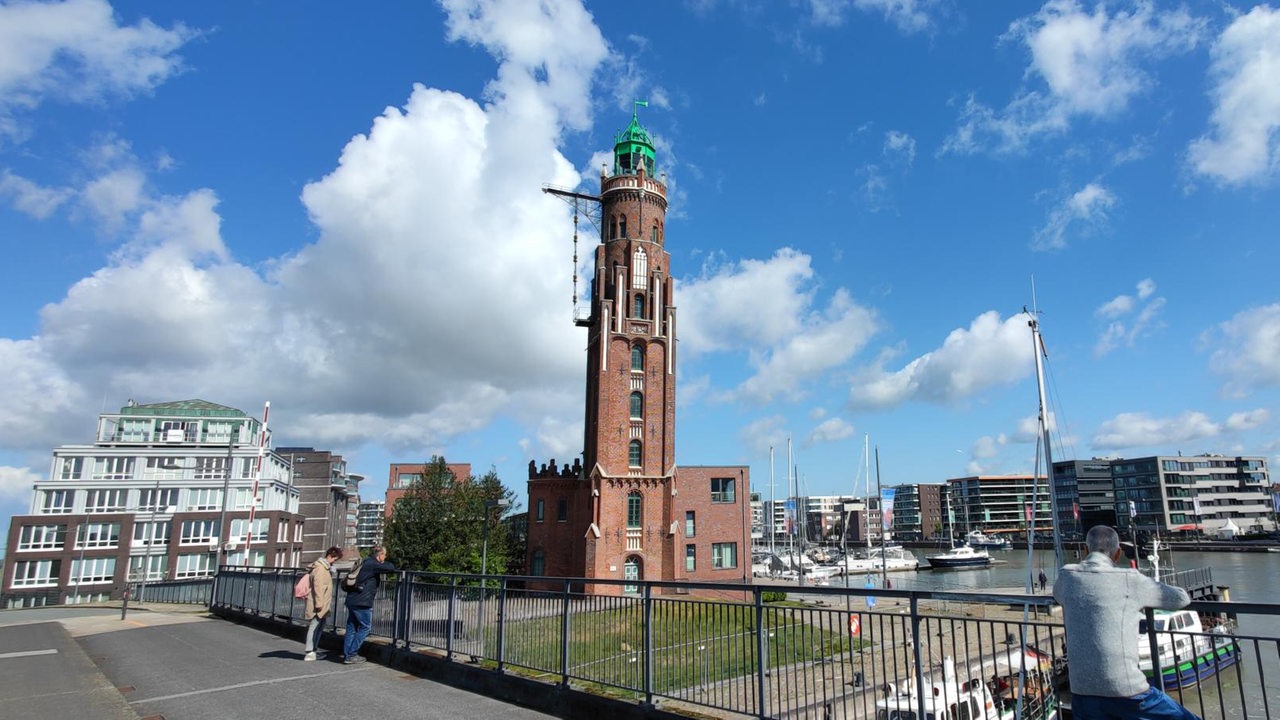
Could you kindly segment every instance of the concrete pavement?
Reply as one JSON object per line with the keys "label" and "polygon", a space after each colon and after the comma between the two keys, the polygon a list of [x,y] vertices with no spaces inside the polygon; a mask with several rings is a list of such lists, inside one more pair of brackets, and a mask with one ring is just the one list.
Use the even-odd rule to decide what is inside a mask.
{"label": "concrete pavement", "polygon": [[7,717],[132,720],[159,717],[169,720],[256,718],[312,720],[319,717],[500,718],[510,720],[553,717],[372,663],[350,666],[328,661],[302,662],[301,643],[190,611],[165,612],[131,609],[126,620],[120,620],[119,609],[59,608],[0,612],[0,706]]}

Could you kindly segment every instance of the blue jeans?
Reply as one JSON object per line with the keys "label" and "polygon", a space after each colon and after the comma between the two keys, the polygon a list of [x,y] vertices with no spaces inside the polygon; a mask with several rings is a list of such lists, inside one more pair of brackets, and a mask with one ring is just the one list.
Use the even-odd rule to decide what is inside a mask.
{"label": "blue jeans", "polygon": [[1132,697],[1107,697],[1072,694],[1072,717],[1082,720],[1200,720],[1197,716],[1184,708],[1170,697],[1155,687],[1151,687],[1145,692]]}
{"label": "blue jeans", "polygon": [[372,608],[357,608],[347,607],[348,615],[344,640],[344,658],[349,658],[357,655],[361,646],[371,630],[372,620]]}

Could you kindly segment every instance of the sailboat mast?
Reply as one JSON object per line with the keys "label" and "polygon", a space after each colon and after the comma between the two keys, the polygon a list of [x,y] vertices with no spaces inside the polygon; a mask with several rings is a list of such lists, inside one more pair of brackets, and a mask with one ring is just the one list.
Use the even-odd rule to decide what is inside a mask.
{"label": "sailboat mast", "polygon": [[876,477],[877,489],[877,502],[880,513],[880,524],[881,554],[882,584],[883,588],[887,583],[887,549],[884,510],[883,495],[881,485],[878,446],[875,450]]}
{"label": "sailboat mast", "polygon": [[771,496],[769,526],[769,547],[771,556],[770,563],[775,552],[776,520],[776,490],[774,472],[774,449],[771,444],[769,449],[770,461],[770,484]]}
{"label": "sailboat mast", "polygon": [[[1054,484],[1052,453],[1047,418],[1047,407],[1042,356],[1044,352],[1043,341],[1038,328],[1038,320],[1034,314],[1030,314],[1029,325],[1032,331],[1039,404],[1039,421],[1044,449],[1045,467],[1050,504],[1052,533],[1054,541],[1055,568],[1063,567],[1064,557],[1061,534],[1058,530],[1058,500]],[[1036,508],[1032,507],[1032,537],[1034,541]],[[1033,476],[1033,482],[1037,481]]]}
{"label": "sailboat mast", "polygon": [[[870,461],[869,434],[864,434],[864,463],[865,467],[864,482],[864,509],[863,518],[864,530],[863,528],[865,542],[868,552],[871,548],[870,529],[870,506],[869,497],[870,481],[871,477],[870,472]],[[867,556],[870,557],[869,551]]]}

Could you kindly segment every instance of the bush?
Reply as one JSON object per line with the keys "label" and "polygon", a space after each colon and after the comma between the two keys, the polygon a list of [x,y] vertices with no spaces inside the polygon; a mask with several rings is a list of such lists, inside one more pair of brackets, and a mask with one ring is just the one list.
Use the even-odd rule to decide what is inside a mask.
{"label": "bush", "polygon": [[766,603],[777,602],[781,602],[787,600],[787,593],[784,591],[764,591],[762,594],[762,601]]}

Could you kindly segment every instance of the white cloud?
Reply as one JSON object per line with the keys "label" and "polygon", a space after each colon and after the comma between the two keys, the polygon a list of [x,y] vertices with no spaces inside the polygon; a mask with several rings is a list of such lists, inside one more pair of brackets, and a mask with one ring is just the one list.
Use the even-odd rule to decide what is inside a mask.
{"label": "white cloud", "polygon": [[1148,90],[1154,83],[1143,67],[1146,62],[1193,49],[1204,32],[1205,22],[1189,15],[1185,9],[1159,10],[1150,2],[1138,2],[1132,11],[1109,12],[1101,3],[1090,13],[1074,0],[1049,0],[1036,14],[1014,21],[1001,40],[1023,44],[1031,57],[1025,76],[1039,81],[1038,86],[1019,93],[1002,111],[996,111],[970,97],[962,108],[959,128],[943,143],[942,152],[970,153],[989,147],[1001,151],[1023,151],[1030,140],[1039,135],[1066,131],[1074,117],[1112,118],[1126,110],[1133,98]]}
{"label": "white cloud", "polygon": [[822,443],[838,441],[852,436],[855,431],[854,426],[841,418],[833,417],[823,421],[812,430],[806,441],[806,446],[812,446]]}
{"label": "white cloud", "polygon": [[855,374],[850,392],[853,407],[891,407],[913,400],[941,403],[948,403],[983,392],[995,386],[1017,382],[1032,373],[1032,362],[1030,334],[1025,317],[1015,316],[1003,320],[996,311],[989,311],[977,317],[967,329],[957,329],[951,332],[940,347],[913,360],[899,371],[887,372],[881,367],[888,358],[883,358],[874,365]]}
{"label": "white cloud", "polygon": [[[676,292],[681,308],[680,350],[683,362],[701,354],[726,351],[747,352],[754,374],[725,396],[765,401],[780,395],[797,398],[802,382],[843,364],[865,345],[878,328],[873,312],[853,302],[846,289],[837,289],[825,307],[816,307],[816,290],[810,256],[785,248],[766,261],[750,259],[722,265],[718,256],[705,264],[699,277],[678,282]],[[762,297],[770,299],[766,304],[757,301]],[[752,307],[752,312],[743,312],[743,307]]]}
{"label": "white cloud", "polygon": [[[739,437],[743,445],[752,456],[761,457],[768,455],[771,447],[775,453],[785,453],[788,432],[785,427],[786,419],[780,415],[771,415],[748,423],[739,430]],[[784,455],[780,460],[785,469],[786,460]],[[757,483],[758,487],[763,487],[763,483]]]}
{"label": "white cloud", "polygon": [[0,172],[0,197],[9,197],[17,210],[38,219],[45,219],[60,207],[73,193],[68,189],[43,187],[27,179],[14,174],[8,171]]}
{"label": "white cloud", "polygon": [[7,466],[0,466],[0,500],[9,501],[19,501],[25,504],[29,504],[35,482],[44,478],[27,468],[23,468]]}
{"label": "white cloud", "polygon": [[1225,377],[1224,389],[1230,396],[1241,397],[1258,388],[1280,385],[1280,303],[1245,310],[1219,325],[1217,332],[1208,334],[1206,340],[1217,348],[1211,356],[1210,368]]}
{"label": "white cloud", "polygon": [[[1104,356],[1121,345],[1133,347],[1138,339],[1150,333],[1153,328],[1160,327],[1159,316],[1166,303],[1164,297],[1153,297],[1156,290],[1156,283],[1149,278],[1138,281],[1135,295],[1122,294],[1103,304],[1095,310],[1095,316],[1106,321],[1106,326],[1094,345],[1094,356],[1099,357]],[[1136,317],[1129,317],[1136,310]]]}
{"label": "white cloud", "polygon": [[110,5],[104,0],[70,0],[54,3],[12,3],[0,5],[0,135],[20,132],[15,114],[36,107],[49,98],[76,103],[94,103],[110,97],[128,98],[149,91],[182,69],[182,61],[174,53],[196,34],[181,24],[166,30],[145,19],[131,26],[119,26]]}
{"label": "white cloud", "polygon": [[1155,447],[1218,436],[1223,428],[1201,412],[1189,411],[1170,418],[1155,418],[1146,413],[1123,413],[1101,424],[1091,443],[1095,450],[1118,450],[1141,447]]}
{"label": "white cloud", "polygon": [[815,23],[820,25],[837,26],[844,24],[846,11],[851,7],[864,12],[879,14],[905,34],[928,32],[935,28],[936,21],[934,15],[941,11],[941,3],[936,0],[809,0],[812,15]]}
{"label": "white cloud", "polygon": [[1280,9],[1259,5],[1234,20],[1213,45],[1210,77],[1215,84],[1210,92],[1214,102],[1210,132],[1192,142],[1187,153],[1195,171],[1229,185],[1237,185],[1269,178],[1280,165],[1280,141],[1277,136],[1280,128],[1280,84],[1275,79],[1280,76]]}
{"label": "white cloud", "polygon": [[913,163],[916,152],[916,141],[909,134],[894,130],[886,132],[885,140],[882,152],[886,157],[899,159],[908,166]]}
{"label": "white cloud", "polygon": [[[12,404],[34,409],[0,425],[0,447],[45,448],[83,436],[83,409],[97,398],[148,393],[147,401],[200,397],[248,409],[272,399],[275,420],[301,435],[336,444],[378,442],[392,450],[434,448],[503,417],[523,426],[544,453],[580,448],[581,430],[572,420],[581,407],[581,331],[572,325],[567,301],[572,277],[566,240],[572,233],[569,208],[538,190],[545,183],[576,187],[580,176],[556,149],[564,133],[590,123],[589,87],[609,48],[580,5],[518,2],[446,3],[451,36],[486,47],[501,61],[483,104],[454,93],[416,86],[402,108],[389,108],[343,148],[337,167],[305,188],[301,198],[316,229],[316,243],[252,269],[239,264],[226,251],[215,192],[200,189],[175,197],[152,197],[145,182],[106,181],[85,202],[99,221],[120,221],[125,239],[106,266],[74,284],[63,299],[43,308],[39,335],[29,340],[0,340],[0,389]],[[135,166],[124,143],[106,143],[86,158],[102,177]]]}
{"label": "white cloud", "polygon": [[1245,431],[1254,429],[1266,423],[1270,418],[1270,411],[1263,408],[1259,408],[1253,410],[1234,413],[1229,416],[1225,424],[1226,429],[1233,431]]}
{"label": "white cloud", "polygon": [[1106,187],[1096,183],[1089,183],[1052,210],[1045,226],[1036,232],[1030,247],[1034,250],[1056,250],[1066,248],[1069,231],[1074,227],[1082,227],[1081,233],[1091,232],[1103,226],[1108,218],[1108,212],[1117,202],[1115,195]]}

